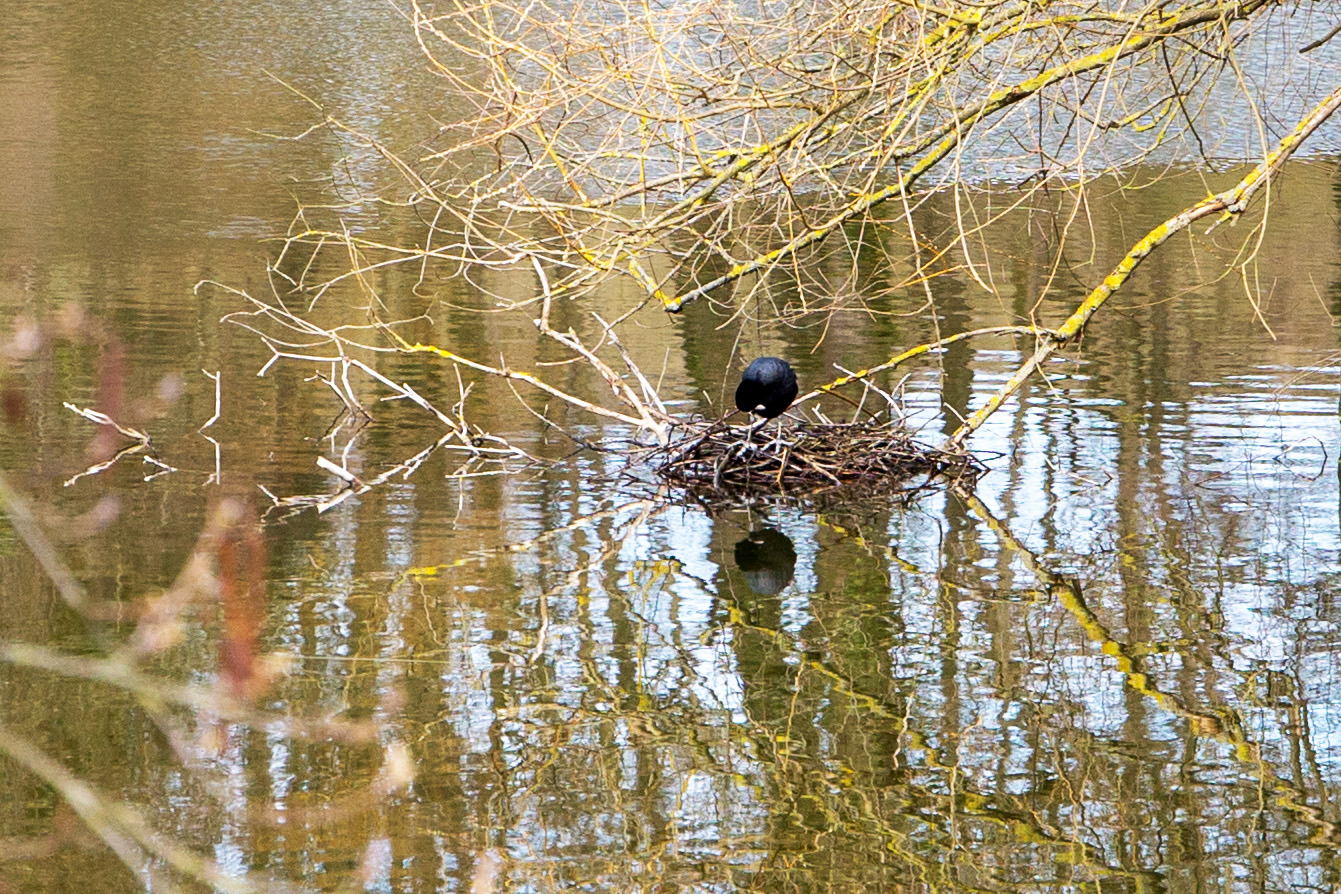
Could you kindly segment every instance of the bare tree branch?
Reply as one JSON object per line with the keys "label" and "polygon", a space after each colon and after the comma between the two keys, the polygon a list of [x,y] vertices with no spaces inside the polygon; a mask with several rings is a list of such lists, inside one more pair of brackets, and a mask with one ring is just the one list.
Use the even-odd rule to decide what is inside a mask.
{"label": "bare tree branch", "polygon": [[962,449],[966,441],[1058,348],[1079,336],[1090,319],[1127,280],[1144,259],[1170,237],[1206,217],[1220,215],[1211,229],[1243,213],[1249,203],[1258,192],[1267,187],[1282,165],[1315,130],[1341,106],[1341,86],[1338,86],[1302,120],[1276,147],[1270,154],[1231,189],[1207,198],[1163,222],[1135,244],[1102,283],[1094,289],[1063,324],[1051,333],[1043,333],[1035,352],[985,404],[968,418],[945,444],[946,449]]}

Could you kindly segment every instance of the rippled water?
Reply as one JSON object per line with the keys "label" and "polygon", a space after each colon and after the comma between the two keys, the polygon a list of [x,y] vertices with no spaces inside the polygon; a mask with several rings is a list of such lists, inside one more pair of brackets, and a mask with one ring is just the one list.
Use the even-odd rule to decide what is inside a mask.
{"label": "rippled water", "polygon": [[[0,891],[128,891],[167,885],[162,851],[125,867],[16,742],[30,743],[110,805],[131,804],[159,837],[261,887],[391,891],[1334,890],[1341,755],[1339,399],[1338,171],[1331,156],[1296,161],[1275,196],[1250,286],[1206,273],[1241,246],[1248,228],[1164,248],[1087,330],[973,439],[989,471],[972,496],[937,487],[913,500],[707,510],[691,499],[656,500],[648,482],[618,477],[625,457],[583,450],[523,412],[508,391],[481,384],[471,418],[556,462],[504,476],[456,479],[448,457],[324,513],[270,511],[264,524],[261,650],[290,658],[254,714],[212,716],[234,601],[190,600],[143,688],[95,660],[147,633],[145,602],[203,583],[183,573],[223,494],[266,500],[336,489],[314,460],[349,447],[350,467],[370,475],[433,443],[441,430],[405,404],[376,404],[374,423],[354,437],[331,430],[341,406],[309,369],[281,365],[256,378],[270,354],[254,335],[218,321],[242,304],[203,278],[257,291],[298,195],[377,182],[386,172],[328,136],[295,143],[264,136],[303,131],[315,113],[266,70],[399,146],[421,145],[442,96],[393,13],[376,8],[136,6],[108,29],[37,2],[0,25],[0,152],[10,186],[0,190],[0,469],[97,606],[90,622],[66,607],[18,526],[0,527],[0,639],[96,661],[52,666],[12,650],[1,670]],[[681,413],[722,401],[748,355],[786,355],[811,386],[936,336],[917,295],[872,299],[873,315],[836,316],[817,347],[817,329],[722,330],[705,305],[672,320],[651,313],[627,341]],[[987,232],[994,296],[952,279],[936,283],[939,332],[1009,323],[1039,299],[1055,209],[1035,206]],[[1206,192],[1191,172],[1135,193],[1094,184],[1088,239],[1077,238],[1039,316],[1055,322],[1141,232]],[[903,382],[910,425],[935,444],[1004,381],[1034,346],[1006,338],[957,344]],[[535,335],[462,311],[472,287],[388,273],[378,286],[400,309],[433,311],[432,338],[507,354],[527,368],[549,359]],[[163,469],[133,455],[81,477],[122,443],[61,405],[92,406],[150,434]],[[398,359],[382,368],[450,404],[458,385],[450,372]],[[165,708],[153,690],[188,683],[206,704]],[[572,418],[575,435],[612,444],[625,434]],[[215,411],[214,385],[200,370],[221,374],[222,418],[198,432]],[[1012,200],[1005,187],[974,194],[984,205]],[[375,209],[353,206],[354,220],[375,228]]]}

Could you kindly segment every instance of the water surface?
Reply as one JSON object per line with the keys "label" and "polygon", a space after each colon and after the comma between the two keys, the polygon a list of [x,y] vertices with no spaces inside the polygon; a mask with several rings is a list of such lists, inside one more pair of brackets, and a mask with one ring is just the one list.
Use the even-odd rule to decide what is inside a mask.
{"label": "water surface", "polygon": [[[2,724],[114,803],[128,802],[166,840],[216,861],[224,873],[281,890],[467,891],[1334,890],[1341,765],[1338,444],[1338,171],[1335,157],[1298,160],[1275,193],[1250,283],[1206,273],[1245,243],[1247,227],[1162,249],[1091,327],[973,439],[990,470],[972,497],[939,487],[906,504],[854,500],[707,511],[691,499],[659,500],[648,482],[619,478],[623,457],[583,450],[521,410],[509,391],[481,383],[470,418],[557,463],[508,475],[458,479],[448,456],[332,510],[265,515],[260,649],[289,656],[286,673],[245,719],[170,707],[79,669],[2,665]],[[370,427],[332,431],[342,407],[308,368],[281,364],[256,377],[270,353],[253,334],[218,321],[243,303],[200,279],[265,293],[265,265],[300,202],[336,189],[356,226],[379,227],[379,209],[358,202],[386,171],[329,134],[292,143],[316,113],[281,80],[406,151],[430,141],[445,89],[425,72],[399,18],[378,6],[208,8],[157,3],[116,10],[114,27],[38,2],[7,19],[0,60],[0,316],[1,468],[99,608],[92,623],[68,609],[14,527],[0,527],[0,639],[96,658],[143,633],[143,603],[173,589],[225,495],[252,502],[337,489],[314,458],[345,453],[351,467],[372,475],[434,442],[441,428],[404,403],[376,405]],[[674,319],[649,313],[627,342],[682,413],[722,401],[749,355],[786,355],[811,385],[944,333],[1016,321],[1030,310],[1055,323],[1144,230],[1204,195],[1206,183],[1192,171],[1135,192],[1093,183],[1086,236],[1067,244],[1063,282],[1042,287],[1056,251],[1053,207],[1040,200],[987,232],[983,258],[997,291],[987,295],[965,277],[935,281],[936,318],[911,313],[926,296],[871,291],[871,313],[839,314],[826,328],[721,329],[705,303]],[[157,858],[127,869],[31,771],[0,763],[0,891],[157,890],[172,876]],[[1007,338],[957,344],[903,383],[911,424],[935,444],[1007,378],[1033,345]],[[534,332],[460,309],[479,297],[471,283],[389,271],[375,285],[400,312],[432,314],[427,336],[531,367],[552,357]],[[181,608],[183,627],[146,670],[208,694],[227,673],[228,603],[198,599]],[[162,469],[131,455],[96,474],[75,477],[123,444],[62,405],[96,408],[151,435]],[[448,406],[458,385],[450,371],[396,357],[381,366]],[[575,434],[611,444],[628,433],[572,418]],[[986,210],[1015,200],[1004,184],[972,193]],[[222,416],[202,437],[216,393],[202,370],[221,375]],[[927,204],[927,227],[953,216],[949,202]],[[489,283],[522,294],[536,284],[519,276]],[[403,752],[414,780],[387,767]]]}

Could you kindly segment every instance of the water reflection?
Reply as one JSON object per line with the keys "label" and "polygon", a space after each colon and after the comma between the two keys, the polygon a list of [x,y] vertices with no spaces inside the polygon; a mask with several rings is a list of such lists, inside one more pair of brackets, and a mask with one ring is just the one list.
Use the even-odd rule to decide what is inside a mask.
{"label": "water reflection", "polygon": [[[269,696],[277,716],[268,723],[228,722],[188,712],[176,727],[102,684],[7,666],[5,723],[21,727],[103,788],[144,804],[160,829],[210,848],[229,872],[301,880],[312,866],[389,891],[467,890],[481,878],[499,889],[686,890],[1276,890],[1333,887],[1341,745],[1336,483],[1333,477],[1337,368],[1315,349],[1256,370],[1153,336],[1162,368],[1102,327],[983,437],[1001,452],[974,495],[938,489],[908,506],[839,504],[817,513],[770,505],[767,518],[665,505],[638,485],[592,486],[620,465],[603,453],[522,475],[444,481],[421,473],[318,516],[308,512],[272,526],[265,648],[293,656],[291,672]],[[130,599],[175,576],[190,549],[144,515],[199,496],[173,478],[125,482],[119,517],[65,545],[83,580],[131,626]],[[136,890],[139,881],[60,831],[71,822],[15,777],[0,822],[10,833],[0,874],[101,871],[113,890]],[[5,555],[6,639],[92,648],[56,606],[28,553],[13,543]],[[203,609],[162,670],[206,688],[217,665],[218,622]],[[971,408],[1016,358],[1005,349],[971,352],[955,398]],[[312,740],[283,717],[368,721],[379,741]],[[370,458],[420,450],[423,431],[385,427],[361,447]],[[414,783],[380,799],[388,742],[413,755]],[[92,475],[68,490],[96,504],[118,485]],[[73,428],[62,454],[80,469],[93,432]],[[284,466],[295,482],[308,473],[297,461]],[[54,730],[45,716],[78,716]],[[49,863],[22,855],[54,848]]]}
{"label": "water reflection", "polygon": [[[289,671],[250,717],[221,714],[213,687],[230,617],[211,602],[165,626],[149,692],[127,691],[109,664],[85,664],[83,677],[13,660],[0,666],[0,725],[18,731],[115,804],[131,802],[158,832],[276,889],[608,891],[1219,891],[1336,890],[1341,800],[1341,509],[1337,486],[1337,178],[1334,166],[1301,162],[1273,202],[1290,226],[1268,227],[1255,251],[1273,303],[1254,308],[1236,283],[1187,284],[1205,257],[1169,246],[1072,351],[1052,364],[974,440],[993,469],[972,495],[936,489],[909,506],[840,504],[815,512],[770,505],[768,521],[663,504],[611,454],[581,451],[519,410],[510,392],[475,391],[469,417],[558,462],[511,476],[462,477],[443,457],[321,515],[306,511],[266,526],[265,607],[258,647],[289,656]],[[288,218],[291,200],[256,174],[334,168],[340,152],[236,144],[217,136],[278,112],[229,84],[254,46],[290,60],[274,41],[227,42],[225,74],[203,87],[227,113],[209,122],[152,104],[162,85],[139,83],[131,115],[90,116],[141,66],[100,19],[38,42],[4,75],[0,134],[0,155],[14,171],[0,245],[0,462],[97,608],[87,624],[54,596],[50,577],[12,526],[0,526],[0,639],[97,658],[132,640],[140,617],[191,563],[213,494],[214,450],[195,430],[214,412],[214,384],[197,370],[222,370],[221,487],[249,494],[321,494],[333,486],[313,456],[337,456],[371,480],[442,435],[403,404],[375,404],[376,421],[338,445],[328,437],[339,401],[290,370],[257,379],[265,348],[215,323],[237,305],[190,287],[204,275],[240,282],[256,276],[259,249],[218,235]],[[633,328],[627,346],[684,409],[729,397],[732,351],[787,356],[808,383],[943,333],[1056,312],[1072,296],[1043,288],[1063,268],[1082,280],[1107,266],[1133,233],[1206,191],[1197,177],[1093,200],[1081,249],[1054,243],[1053,208],[1029,209],[985,232],[979,270],[1001,293],[986,296],[966,279],[935,283],[936,321],[919,312],[924,295],[875,295],[868,319],[833,318],[818,345],[813,330],[731,330],[706,311]],[[0,891],[163,889],[164,868],[128,871],[37,776],[7,761],[0,782]],[[1032,346],[1008,340],[960,344],[901,383],[911,423],[932,440],[983,401]],[[429,309],[438,341],[506,349],[520,369],[553,361],[531,330],[460,309],[480,297],[460,282],[419,281],[418,274],[375,276],[377,292],[407,316]],[[103,434],[62,402],[124,413],[178,472],[158,476],[132,461],[71,481],[108,452]],[[1009,190],[921,203],[918,223],[990,216]],[[448,407],[458,398],[455,377],[399,359],[385,370]],[[385,58],[369,81],[334,94],[367,116],[388,113]],[[411,756],[414,782],[394,788],[387,753]],[[137,155],[149,116],[175,137]],[[591,443],[621,436],[584,420],[570,431]],[[366,738],[312,735],[333,721],[358,725]],[[342,45],[346,65],[373,58],[365,46]],[[359,125],[395,141],[390,117]],[[201,701],[164,710],[164,698],[185,691]],[[220,17],[218,10],[181,6],[172,15]],[[367,184],[375,169],[354,165],[347,182]],[[301,31],[288,9],[264,17]],[[211,18],[227,35],[247,24]]]}
{"label": "water reflection", "polygon": [[737,566],[755,594],[768,596],[777,595],[792,581],[797,557],[791,539],[775,528],[764,527],[755,530],[734,545],[734,557]]}

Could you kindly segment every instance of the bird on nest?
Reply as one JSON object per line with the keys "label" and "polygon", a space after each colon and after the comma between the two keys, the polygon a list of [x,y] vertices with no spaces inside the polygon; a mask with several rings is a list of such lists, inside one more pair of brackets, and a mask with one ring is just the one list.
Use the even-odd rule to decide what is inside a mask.
{"label": "bird on nest", "polygon": [[[799,390],[795,372],[787,362],[777,357],[766,356],[753,360],[744,372],[734,395],[737,409],[760,418],[747,429],[746,442],[749,442],[755,430],[785,412],[795,399]],[[775,442],[781,440],[781,422]]]}

